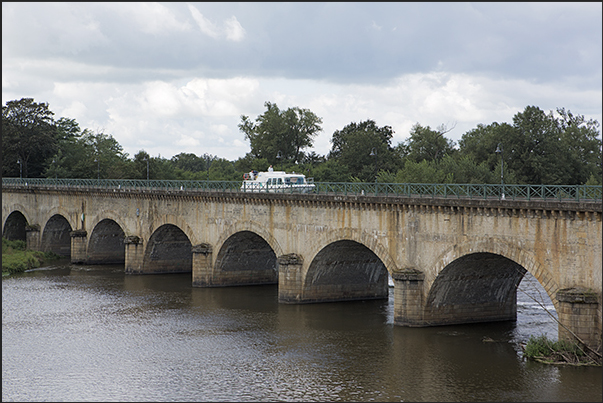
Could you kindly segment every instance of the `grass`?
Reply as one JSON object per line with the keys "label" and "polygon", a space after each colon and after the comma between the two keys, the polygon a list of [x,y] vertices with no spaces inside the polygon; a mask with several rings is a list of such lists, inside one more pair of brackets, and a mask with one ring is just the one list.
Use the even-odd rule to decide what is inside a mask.
{"label": "grass", "polygon": [[576,342],[565,340],[554,341],[550,340],[542,334],[541,336],[531,336],[524,348],[524,356],[530,359],[544,363],[551,364],[563,364],[579,366],[587,365],[590,366],[601,366],[601,360],[600,355],[598,356],[590,353],[584,349]]}
{"label": "grass", "polygon": [[29,250],[26,247],[26,242],[17,240],[11,241],[3,237],[2,240],[2,276],[5,276],[23,272],[26,270],[39,267],[46,262],[60,259],[61,256],[52,252],[44,252]]}

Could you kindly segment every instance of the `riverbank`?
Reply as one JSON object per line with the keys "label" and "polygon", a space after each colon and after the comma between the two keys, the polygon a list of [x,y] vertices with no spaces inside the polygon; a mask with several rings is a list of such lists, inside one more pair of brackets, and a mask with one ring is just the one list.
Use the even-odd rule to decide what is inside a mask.
{"label": "riverbank", "polygon": [[61,256],[51,252],[43,252],[30,250],[26,249],[26,243],[23,241],[10,241],[2,237],[2,277],[23,272],[26,270],[39,267],[48,262],[61,259]]}

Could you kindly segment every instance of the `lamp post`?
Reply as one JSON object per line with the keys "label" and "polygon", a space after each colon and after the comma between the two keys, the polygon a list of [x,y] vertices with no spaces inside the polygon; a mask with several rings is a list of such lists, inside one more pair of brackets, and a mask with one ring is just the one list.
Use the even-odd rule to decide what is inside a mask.
{"label": "lamp post", "polygon": [[143,159],[146,161],[147,169],[147,182],[149,179],[149,159],[150,158],[146,157]]}
{"label": "lamp post", "polygon": [[276,157],[278,161],[278,162],[280,166],[280,160],[281,162],[282,156],[281,151],[278,151]]}
{"label": "lamp post", "polygon": [[100,182],[100,160],[97,158],[95,158],[94,162],[97,162],[97,177],[99,184]]}
{"label": "lamp post", "polygon": [[57,180],[57,172],[56,159],[53,158],[53,161],[52,161],[55,172],[55,183]]}
{"label": "lamp post", "polygon": [[500,153],[501,157],[501,200],[505,200],[504,185],[504,166],[503,151],[503,147],[501,143],[498,143],[497,148],[494,153]]}
{"label": "lamp post", "polygon": [[22,162],[20,158],[18,158],[17,163],[19,164],[20,168],[20,179],[22,179]]}
{"label": "lamp post", "polygon": [[375,158],[375,184],[377,181],[377,151],[375,147],[373,147],[371,151],[370,156],[374,156]]}

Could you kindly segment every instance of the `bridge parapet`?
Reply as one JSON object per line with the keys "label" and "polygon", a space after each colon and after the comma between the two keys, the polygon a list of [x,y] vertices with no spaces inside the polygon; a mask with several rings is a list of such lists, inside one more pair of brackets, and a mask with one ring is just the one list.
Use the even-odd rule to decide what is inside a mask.
{"label": "bridge parapet", "polygon": [[[410,183],[375,183],[315,182],[315,192],[319,194],[338,195],[383,195],[387,196],[436,197],[470,199],[487,199],[514,200],[518,199],[533,200],[537,199],[548,200],[572,200],[576,201],[585,200],[601,201],[603,190],[601,186],[585,185],[550,185],[478,184],[442,184]],[[65,190],[73,188],[87,189],[91,191],[95,189],[107,189],[115,191],[125,191],[138,190],[147,191],[164,190],[172,192],[196,192],[200,191],[211,192],[243,192],[240,181],[147,180],[121,179],[90,179],[2,178],[2,187],[26,187],[33,186],[49,188],[59,188]],[[283,189],[283,193],[296,193],[293,186],[289,190]]]}

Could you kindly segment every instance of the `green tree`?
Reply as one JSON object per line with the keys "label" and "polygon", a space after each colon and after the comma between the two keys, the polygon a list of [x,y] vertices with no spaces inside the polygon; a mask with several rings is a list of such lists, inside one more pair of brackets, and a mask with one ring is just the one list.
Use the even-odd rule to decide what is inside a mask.
{"label": "green tree", "polygon": [[47,161],[58,149],[58,144],[56,136],[56,129],[53,118],[54,114],[49,108],[47,103],[36,103],[33,98],[23,98],[19,100],[8,101],[2,108],[2,175],[19,177],[21,170],[23,177],[42,177],[47,167]]}
{"label": "green tree", "polygon": [[318,165],[326,161],[326,157],[322,155],[320,155],[313,151],[313,152],[309,153],[305,155],[303,161],[302,159],[302,163],[314,166]]}
{"label": "green tree", "polygon": [[[512,125],[507,123],[493,123],[487,126],[479,124],[477,128],[464,134],[459,142],[459,154],[474,159],[477,164],[486,163],[490,169],[500,175],[501,169],[501,157],[504,162],[504,173],[505,183],[554,184],[584,184],[592,177],[601,177],[601,142],[598,122],[593,120],[587,121],[582,115],[574,115],[563,108],[557,108],[558,118],[551,112],[547,114],[536,106],[529,106],[514,116]],[[501,154],[494,152],[500,146]]]}
{"label": "green tree", "polygon": [[276,104],[268,102],[264,104],[267,109],[264,113],[256,118],[255,123],[247,116],[241,114],[241,123],[237,126],[244,134],[246,139],[250,141],[251,153],[255,158],[266,158],[272,164],[285,161],[296,163],[302,160],[304,156],[302,150],[313,145],[313,139],[321,130],[322,119],[317,116],[309,110],[296,107],[281,111]]}
{"label": "green tree", "polygon": [[602,171],[602,152],[599,128],[599,122],[591,119],[587,121],[583,115],[575,115],[563,108],[558,108],[557,111],[560,117],[556,120],[561,132],[561,142],[560,147],[563,152],[561,154],[566,157],[567,162],[565,169],[569,174],[569,178],[566,184],[584,184],[592,178],[599,178],[599,184],[601,183]]}
{"label": "green tree", "polygon": [[373,120],[367,120],[359,123],[352,122],[341,129],[334,132],[331,140],[332,147],[327,159],[333,160],[345,167],[351,175],[367,182],[375,181],[380,170],[396,172],[397,166],[397,160],[391,142],[394,132],[390,126],[378,127]]}
{"label": "green tree", "polygon": [[75,178],[79,177],[75,172],[74,168],[83,154],[83,145],[79,142],[82,136],[82,132],[79,125],[75,119],[61,117],[55,122],[56,130],[56,136],[58,143],[58,150],[56,154],[52,156],[50,161],[44,174],[47,178]]}
{"label": "green tree", "polygon": [[165,158],[159,157],[151,157],[150,162],[150,169],[153,169],[149,173],[151,179],[173,180],[178,179],[176,169],[171,161]]}
{"label": "green tree", "polygon": [[234,166],[236,171],[240,173],[247,173],[253,170],[262,171],[266,171],[270,165],[270,164],[266,158],[258,158],[254,157],[251,153],[247,153],[244,157],[240,158],[234,162]]}
{"label": "green tree", "polygon": [[184,171],[175,166],[173,160],[168,160],[159,156],[157,157],[152,157],[145,151],[141,149],[134,157],[133,163],[134,167],[134,178],[147,180],[147,175],[150,180],[167,180],[182,179],[183,173]]}
{"label": "green tree", "polygon": [[451,183],[474,184],[497,183],[498,176],[488,167],[486,162],[482,162],[481,164],[477,164],[471,156],[447,155],[437,162],[437,169],[451,176],[450,177]]}
{"label": "green tree", "polygon": [[328,159],[327,161],[320,164],[312,168],[310,175],[317,182],[348,182],[352,181],[352,175],[348,168],[344,165],[338,162],[334,159]]}
{"label": "green tree", "polygon": [[561,131],[552,113],[547,114],[539,108],[534,106],[529,106],[513,117],[513,128],[512,137],[508,139],[511,147],[502,150],[509,156],[505,159],[509,168],[514,170],[520,183],[537,184],[565,184],[569,179],[569,173],[566,169],[567,162],[560,145]]}
{"label": "green tree", "polygon": [[424,160],[429,161],[436,161],[442,159],[445,155],[453,154],[455,144],[453,140],[448,139],[443,135],[449,131],[445,126],[441,126],[438,130],[433,130],[428,126],[424,127],[417,123],[411,128],[410,136],[403,144],[400,148],[399,154],[401,154],[406,158],[416,162],[420,162]]}
{"label": "green tree", "polygon": [[101,132],[95,133],[87,129],[85,129],[79,142],[83,145],[83,154],[80,160],[79,168],[82,176],[77,176],[84,178],[95,178],[100,176],[101,179],[121,179],[130,177],[134,173],[131,169],[127,153],[123,153],[122,146],[114,139],[112,135]]}
{"label": "green tree", "polygon": [[230,181],[241,180],[242,173],[237,172],[235,169],[234,163],[226,159],[220,158],[216,158],[212,163],[209,169],[209,180],[216,181]]}
{"label": "green tree", "polygon": [[193,153],[185,153],[183,152],[172,157],[171,160],[174,166],[174,167],[182,169],[183,171],[198,172],[202,172],[207,171],[208,166],[208,162],[205,158],[199,157]]}
{"label": "green tree", "polygon": [[424,159],[419,162],[410,159],[405,160],[403,168],[396,173],[396,182],[401,183],[452,183],[452,175],[447,178],[444,172],[438,169],[437,164],[433,161],[429,161]]}
{"label": "green tree", "polygon": [[[469,158],[479,165],[483,163],[487,164],[488,169],[493,170],[498,166],[500,167],[500,160],[501,156],[495,152],[499,144],[503,150],[503,157],[506,160],[510,159],[512,152],[510,152],[513,148],[511,144],[511,140],[515,135],[513,126],[507,123],[500,124],[496,122],[489,125],[478,124],[477,128],[473,129],[462,135],[458,143],[459,147],[459,154],[463,157]],[[506,166],[509,161],[505,161]]]}

